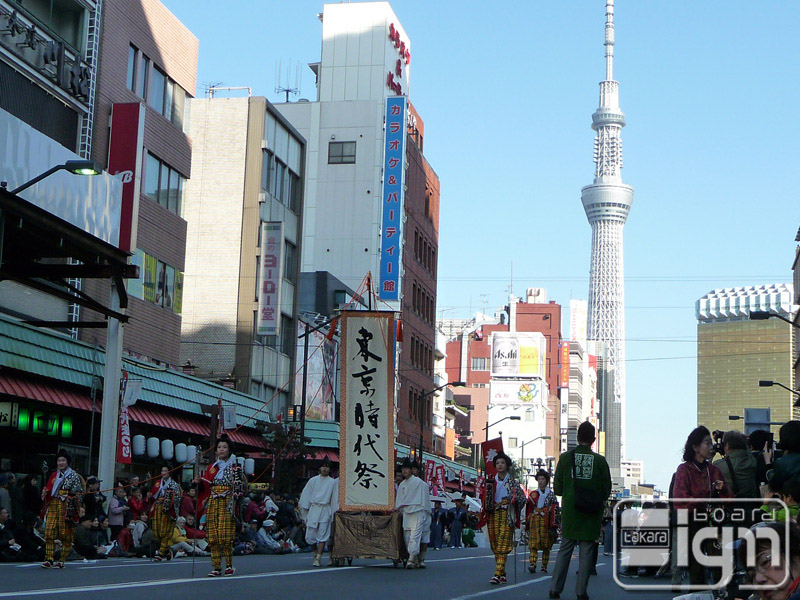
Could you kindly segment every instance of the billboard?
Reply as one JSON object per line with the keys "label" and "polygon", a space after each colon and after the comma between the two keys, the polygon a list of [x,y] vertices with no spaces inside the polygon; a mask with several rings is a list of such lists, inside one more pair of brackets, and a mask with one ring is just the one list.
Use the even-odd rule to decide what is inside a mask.
{"label": "billboard", "polygon": [[537,332],[492,332],[491,337],[491,346],[492,350],[491,363],[491,377],[544,377],[546,352],[546,341],[543,335]]}
{"label": "billboard", "polygon": [[[304,356],[304,344],[308,342],[308,361],[306,365],[306,395],[305,418],[315,420],[335,421],[335,389],[337,373],[337,342],[328,339],[318,331],[312,332],[305,337],[305,323],[298,321],[298,340],[297,351],[298,363],[300,357]],[[300,368],[295,375],[295,405],[302,405],[302,394],[304,369]]]}
{"label": "billboard", "polygon": [[116,103],[112,105],[108,158],[108,172],[119,178],[122,184],[121,209],[121,225],[119,237],[119,248],[132,254],[136,249],[137,229],[143,158],[143,145],[145,114],[145,107],[144,103]]}
{"label": "billboard", "polygon": [[544,405],[546,402],[545,386],[542,380],[529,379],[524,381],[494,380],[490,381],[490,398],[489,403],[492,405],[522,405],[535,406]]}
{"label": "billboard", "polygon": [[394,441],[394,333],[395,321],[393,312],[343,311],[341,320],[342,352],[340,371],[340,472],[339,503],[342,511],[393,510],[395,489],[393,479]]}
{"label": "billboard", "polygon": [[280,326],[280,308],[281,284],[283,277],[283,253],[284,243],[283,222],[262,222],[259,290],[257,324],[256,334],[260,336],[279,336]]}
{"label": "billboard", "polygon": [[382,217],[380,251],[380,275],[378,295],[381,300],[392,301],[400,301],[400,279],[404,208],[405,151],[407,106],[405,96],[387,97],[385,116],[383,182],[382,197]]}

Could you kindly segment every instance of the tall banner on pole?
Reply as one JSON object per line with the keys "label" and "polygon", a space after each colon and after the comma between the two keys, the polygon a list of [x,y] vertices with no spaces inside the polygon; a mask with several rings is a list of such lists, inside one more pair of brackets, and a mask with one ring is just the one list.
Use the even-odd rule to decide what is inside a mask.
{"label": "tall banner on pole", "polygon": [[393,459],[394,455],[394,325],[394,312],[343,311],[341,318],[342,339],[340,403],[340,508],[344,511],[384,511],[394,509]]}

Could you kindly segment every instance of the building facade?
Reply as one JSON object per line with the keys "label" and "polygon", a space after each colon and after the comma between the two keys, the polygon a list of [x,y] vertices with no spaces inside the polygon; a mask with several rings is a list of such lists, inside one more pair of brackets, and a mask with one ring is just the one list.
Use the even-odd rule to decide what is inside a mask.
{"label": "building facade", "polygon": [[[123,220],[128,219],[130,232],[125,249],[132,254],[131,263],[139,266],[140,278],[127,281],[130,320],[124,329],[123,347],[126,354],[142,360],[173,366],[179,365],[183,276],[185,261],[187,224],[184,217],[183,194],[191,172],[191,142],[188,132],[187,102],[195,93],[199,44],[197,39],[159,0],[104,0],[91,158],[123,179]],[[86,281],[82,287],[91,297],[105,298],[111,293],[108,284]],[[105,330],[82,329],[80,340],[105,346]],[[112,150],[114,146],[131,149],[130,155],[122,159],[116,158]],[[96,318],[91,311],[84,310],[75,317],[81,320]]]}
{"label": "building facade", "polygon": [[199,377],[215,380],[262,399],[272,418],[285,413],[292,404],[298,330],[298,292],[302,238],[302,217],[305,140],[264,97],[195,99],[191,101],[194,178],[188,182],[185,194],[185,211],[188,227],[181,362],[190,362]]}
{"label": "building facade", "polygon": [[[777,382],[795,390],[794,351],[796,329],[780,319],[750,320],[750,311],[768,311],[792,319],[797,312],[792,285],[778,284],[752,287],[717,289],[710,292],[696,302],[698,348],[697,371],[697,421],[711,430],[727,430],[731,428],[729,416],[744,416],[746,408],[769,408],[771,422],[783,422],[798,418],[800,412],[792,406],[797,396],[777,386],[767,388],[759,387],[759,381],[766,380]],[[777,436],[779,427],[775,426],[771,428]]]}
{"label": "building facade", "polygon": [[[399,228],[385,225],[383,211],[384,159],[387,128],[384,121],[388,98],[410,98],[411,42],[388,2],[325,4],[322,15],[322,45],[320,61],[310,65],[317,78],[316,100],[276,104],[278,109],[308,141],[305,217],[302,263],[302,272],[328,271],[350,288],[364,294],[367,275],[372,273],[371,289],[379,298],[372,308],[399,311],[402,324],[402,337],[397,366],[397,441],[415,447],[433,448],[433,406],[430,392],[434,389],[435,321],[437,276],[439,199],[439,180],[424,154],[424,123],[410,101],[405,118],[404,196]],[[396,279],[388,283],[400,293],[385,298],[382,277],[382,254],[391,239],[393,256],[398,256]]]}

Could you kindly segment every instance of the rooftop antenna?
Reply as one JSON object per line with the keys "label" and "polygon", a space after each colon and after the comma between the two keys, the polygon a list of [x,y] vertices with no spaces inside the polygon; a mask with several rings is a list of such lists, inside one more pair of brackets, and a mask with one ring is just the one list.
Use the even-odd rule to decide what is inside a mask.
{"label": "rooftop antenna", "polygon": [[513,289],[513,259],[511,262],[511,266],[510,283],[508,287],[508,294],[509,300],[513,299],[514,295]]}
{"label": "rooftop antenna", "polygon": [[204,93],[209,99],[213,99],[214,95],[214,90],[218,87],[222,85],[223,81],[219,81],[214,83],[207,83],[209,82],[204,83]]}
{"label": "rooftop antenna", "polygon": [[276,79],[275,94],[285,94],[285,102],[288,103],[290,94],[297,97],[300,93],[300,64],[298,61],[294,68],[294,74],[293,72],[292,61],[290,61],[286,68],[286,72],[285,81],[283,78],[283,73],[282,60],[276,66]]}
{"label": "rooftop antenna", "polygon": [[484,294],[480,294],[480,296],[482,300],[482,315],[486,315],[486,310],[488,299],[489,294],[483,293]]}

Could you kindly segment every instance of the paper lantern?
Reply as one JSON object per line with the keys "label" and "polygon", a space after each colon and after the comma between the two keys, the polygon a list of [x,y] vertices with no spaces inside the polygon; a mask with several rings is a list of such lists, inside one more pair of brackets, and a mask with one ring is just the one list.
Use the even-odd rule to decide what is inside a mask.
{"label": "paper lantern", "polygon": [[186,444],[180,443],[175,445],[175,458],[177,462],[181,463],[185,463],[188,457],[187,448]]}
{"label": "paper lantern", "polygon": [[160,444],[160,439],[153,437],[147,439],[146,445],[147,455],[150,458],[156,458],[159,456]]}
{"label": "paper lantern", "polygon": [[253,475],[255,468],[255,460],[251,458],[247,458],[244,462],[244,466],[243,468],[246,475]]}
{"label": "paper lantern", "polygon": [[146,446],[146,439],[144,435],[135,435],[132,439],[132,451],[135,456],[141,456],[145,454]]}
{"label": "paper lantern", "polygon": [[174,445],[172,440],[165,439],[161,441],[161,455],[164,460],[172,460],[174,456]]}
{"label": "paper lantern", "polygon": [[197,447],[194,445],[187,445],[187,462],[191,464],[195,463],[197,452]]}

